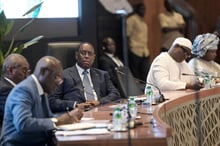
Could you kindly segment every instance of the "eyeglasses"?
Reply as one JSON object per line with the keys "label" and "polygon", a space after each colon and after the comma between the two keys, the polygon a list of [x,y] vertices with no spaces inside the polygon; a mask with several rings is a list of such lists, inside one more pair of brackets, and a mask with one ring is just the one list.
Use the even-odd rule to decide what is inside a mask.
{"label": "eyeglasses", "polygon": [[25,67],[22,67],[21,69],[24,74],[30,74],[31,70]]}
{"label": "eyeglasses", "polygon": [[29,68],[21,66],[22,65],[18,65],[18,66],[13,67],[16,68],[20,68],[21,70],[24,74],[30,74],[31,70]]}
{"label": "eyeglasses", "polygon": [[23,69],[23,73],[28,74],[32,73],[31,72],[31,70],[29,69],[23,68],[22,71]]}
{"label": "eyeglasses", "polygon": [[94,52],[88,51],[79,51],[79,54],[83,56],[86,56],[88,53],[89,58],[90,57],[95,55]]}

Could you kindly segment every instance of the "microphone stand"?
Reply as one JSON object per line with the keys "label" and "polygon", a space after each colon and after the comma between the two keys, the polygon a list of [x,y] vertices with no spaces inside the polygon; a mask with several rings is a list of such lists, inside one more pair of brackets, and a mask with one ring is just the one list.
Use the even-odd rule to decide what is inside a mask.
{"label": "microphone stand", "polygon": [[116,71],[121,74],[130,78],[133,78],[141,83],[145,84],[146,86],[147,84],[152,86],[156,88],[158,91],[160,96],[159,101],[159,103],[161,103],[165,101],[166,100],[167,100],[169,99],[165,99],[164,95],[162,94],[160,89],[158,87],[151,83],[146,82],[142,80],[136,78],[132,76],[130,76],[127,74],[123,72],[122,72],[116,68]]}
{"label": "microphone stand", "polygon": [[[131,5],[126,1],[119,1],[115,0],[110,2],[118,3],[118,4],[117,8],[115,5],[108,5],[111,3],[107,3],[110,1],[104,0],[99,0],[104,6],[106,9],[112,13],[120,14],[120,15],[122,19],[122,32],[123,48],[123,57],[124,65],[127,66],[128,66],[128,52],[127,45],[126,28],[126,20],[127,14],[133,11]],[[128,146],[131,146],[131,141],[130,130],[130,126],[128,122]],[[127,90],[126,90],[128,93],[128,81],[125,78],[126,87],[125,87]],[[129,108],[127,108],[128,112],[128,116],[130,113]],[[130,119],[129,117],[128,121],[129,123],[129,119]]]}
{"label": "microphone stand", "polygon": [[197,122],[196,121],[197,128],[198,142],[198,146],[202,146],[202,140],[203,142],[202,137],[202,131],[201,127],[202,123],[201,116],[201,112],[200,105],[201,107],[200,103],[201,105],[200,99],[198,91],[196,94],[196,98],[195,105],[196,105],[195,110],[196,114],[196,118],[195,118]]}
{"label": "microphone stand", "polygon": [[[205,75],[201,76],[201,75],[192,74],[182,73],[182,75],[187,76],[192,76],[199,77],[203,77],[204,79]],[[212,76],[210,77],[215,79],[220,78],[219,76],[215,76],[211,75]]]}
{"label": "microphone stand", "polygon": [[127,114],[128,116],[127,123],[128,137],[128,146],[132,146],[131,143],[131,134],[130,129],[131,131],[131,124],[130,126],[131,121],[131,117],[132,119],[130,112],[129,105],[129,101],[127,104]]}
{"label": "microphone stand", "polygon": [[[129,64],[128,57],[127,41],[126,30],[126,16],[128,15],[124,14],[121,14],[122,20],[122,31],[123,47],[123,58],[124,64],[127,68],[128,66],[128,62]],[[130,131],[131,127],[130,126],[131,120],[131,116],[129,106],[127,106],[128,122],[127,121],[128,125],[127,127],[128,129],[128,146],[131,146],[131,135]],[[124,84],[125,82],[126,88],[125,86],[127,93],[126,93],[128,96],[128,80],[124,79]],[[128,70],[125,70],[126,74],[128,73]]]}
{"label": "microphone stand", "polygon": [[[200,97],[198,92],[196,92],[195,99],[195,112],[196,118],[195,116],[196,121],[195,126],[196,124],[197,132],[196,130],[197,134],[198,146],[202,146],[203,141],[202,136],[202,131],[201,126],[202,128],[201,124],[202,126],[201,115],[201,109],[200,105],[201,107]],[[188,75],[193,76],[191,75],[193,74],[182,73],[182,75]],[[195,62],[194,66],[197,66],[197,63]],[[199,75],[192,75],[194,76],[198,76]]]}

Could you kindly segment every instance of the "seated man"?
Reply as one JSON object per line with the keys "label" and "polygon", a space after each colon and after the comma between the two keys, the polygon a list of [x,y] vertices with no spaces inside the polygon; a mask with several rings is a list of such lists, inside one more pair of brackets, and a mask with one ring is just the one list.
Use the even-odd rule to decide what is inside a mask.
{"label": "seated man", "polygon": [[0,124],[2,125],[3,118],[4,112],[5,103],[8,95],[15,85],[22,81],[23,80],[28,76],[30,71],[29,68],[29,64],[25,57],[19,54],[13,53],[15,54],[11,54],[5,58],[2,69],[2,74],[0,82]]}
{"label": "seated man", "polygon": [[191,41],[185,38],[181,37],[175,39],[168,52],[162,52],[160,55],[156,57],[151,65],[149,73],[147,79],[147,83],[150,83],[156,86],[161,90],[163,91],[170,90],[193,89],[199,89],[203,87],[202,83],[197,82],[195,77],[191,76],[186,76],[183,74],[194,74],[192,70],[189,67],[185,60],[192,55],[191,54],[192,45]]}
{"label": "seated man", "polygon": [[110,78],[113,83],[115,87],[118,87],[118,81],[115,69],[118,67],[124,66],[122,62],[116,55],[116,48],[115,41],[110,37],[106,37],[108,38],[104,38],[103,43],[102,50],[103,48],[103,54],[99,59],[99,68],[108,72],[110,76]]}
{"label": "seated man", "polygon": [[75,122],[79,122],[83,114],[81,109],[75,109],[56,118],[52,115],[49,107],[47,98],[46,94],[50,94],[55,91],[55,89],[58,85],[62,83],[62,66],[59,60],[51,56],[47,56],[42,58],[38,61],[34,71],[34,73],[14,87],[8,96],[5,107],[4,118],[0,143],[1,146],[45,146],[46,144],[51,145],[52,131],[58,126],[64,124],[71,124]]}
{"label": "seated man", "polygon": [[76,59],[76,64],[72,67],[68,68],[64,70],[64,74],[63,83],[59,87],[54,94],[52,94],[49,98],[50,105],[52,112],[62,112],[73,109],[77,106],[80,107],[89,106],[94,106],[100,104],[104,104],[119,99],[120,97],[119,91],[115,88],[110,79],[109,74],[105,71],[100,70],[92,67],[93,63],[95,59],[95,54],[93,46],[89,43],[81,43],[75,55]]}

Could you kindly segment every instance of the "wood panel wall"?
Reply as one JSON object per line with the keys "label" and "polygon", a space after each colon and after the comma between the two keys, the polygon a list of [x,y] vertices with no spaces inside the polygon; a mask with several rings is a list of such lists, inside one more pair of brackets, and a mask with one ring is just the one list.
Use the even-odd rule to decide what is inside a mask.
{"label": "wood panel wall", "polygon": [[220,1],[218,0],[186,0],[194,7],[196,14],[196,18],[198,26],[198,33],[214,32],[212,31],[215,29],[217,20],[217,17],[220,16]]}
{"label": "wood panel wall", "polygon": [[[151,54],[151,62],[160,52],[160,40],[161,34],[160,27],[158,19],[158,14],[164,10],[165,9],[163,5],[164,1],[162,0],[129,0],[131,4],[142,2],[145,4],[147,9],[146,12],[145,20],[148,25],[148,40],[149,38],[148,44]],[[196,18],[197,27],[196,34],[209,32],[213,32],[213,29],[214,31],[216,25],[217,17],[220,16],[220,1],[218,0],[185,0],[195,9],[196,15],[195,14]]]}

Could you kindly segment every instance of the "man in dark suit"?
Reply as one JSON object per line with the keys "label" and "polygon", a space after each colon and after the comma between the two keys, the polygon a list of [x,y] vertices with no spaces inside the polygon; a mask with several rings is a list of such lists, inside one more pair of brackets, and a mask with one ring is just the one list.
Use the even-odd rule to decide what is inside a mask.
{"label": "man in dark suit", "polygon": [[2,69],[2,74],[0,82],[0,124],[2,125],[3,118],[4,112],[5,103],[8,95],[15,85],[22,81],[23,80],[28,76],[30,71],[29,68],[29,64],[25,57],[19,54],[13,53],[14,54],[10,54],[4,61]]}
{"label": "man in dark suit", "polygon": [[114,40],[110,37],[105,37],[103,41],[103,47],[102,45],[103,55],[100,57],[99,62],[99,68],[108,72],[110,76],[111,81],[113,82],[114,86],[118,88],[118,81],[115,69],[118,67],[124,66],[122,62],[116,55],[116,45]]}
{"label": "man in dark suit", "polygon": [[[53,112],[63,112],[70,109],[74,109],[76,106],[83,107],[87,106],[89,107],[107,103],[119,99],[120,95],[117,89],[115,88],[110,79],[109,74],[105,71],[100,70],[92,67],[93,63],[95,59],[95,54],[93,46],[89,43],[81,43],[75,55],[76,59],[76,64],[73,66],[64,70],[64,75],[63,82],[56,91],[56,92],[49,97],[50,106]],[[89,87],[84,83],[84,79],[85,75],[83,74],[86,69],[88,75],[90,87]],[[91,88],[91,92],[88,91],[89,88]],[[92,100],[90,96],[90,95],[92,95]]]}
{"label": "man in dark suit", "polygon": [[6,101],[4,117],[2,130],[0,144],[2,146],[44,146],[47,144],[51,146],[52,131],[58,126],[62,124],[70,124],[79,121],[83,114],[81,110],[77,108],[56,118],[51,113],[46,95],[52,93],[58,85],[62,83],[62,67],[60,61],[55,58],[50,56],[47,56],[40,59],[37,64],[35,68],[34,73],[24,80],[15,86],[10,93]]}

